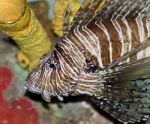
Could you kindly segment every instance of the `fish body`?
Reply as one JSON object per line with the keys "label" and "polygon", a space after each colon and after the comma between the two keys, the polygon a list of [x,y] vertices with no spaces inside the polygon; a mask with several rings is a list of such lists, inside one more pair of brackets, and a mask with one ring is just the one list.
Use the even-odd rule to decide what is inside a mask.
{"label": "fish body", "polygon": [[[150,84],[149,80],[150,76],[150,70],[148,69],[150,66],[150,39],[149,41],[150,33],[150,0],[131,0],[133,1],[125,0],[107,0],[96,0],[94,1],[86,0],[78,11],[72,24],[64,29],[66,29],[63,39],[57,43],[53,52],[52,53],[48,53],[41,58],[39,65],[33,72],[29,74],[26,80],[26,88],[32,92],[41,94],[46,101],[50,101],[50,96],[57,96],[59,100],[63,100],[63,96],[76,95],[81,95],[83,94],[95,97],[94,100],[99,106],[114,117],[123,122],[134,122],[147,119],[150,112]],[[138,84],[137,79],[144,80]],[[137,116],[133,116],[135,112]]]}

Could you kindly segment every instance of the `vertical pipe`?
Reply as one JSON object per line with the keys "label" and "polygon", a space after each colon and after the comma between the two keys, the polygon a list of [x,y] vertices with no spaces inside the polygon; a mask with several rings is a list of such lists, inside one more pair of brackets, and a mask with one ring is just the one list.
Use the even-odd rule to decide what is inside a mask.
{"label": "vertical pipe", "polygon": [[9,36],[11,36],[13,40],[17,43],[21,50],[28,58],[30,62],[28,69],[30,71],[36,67],[39,61],[39,59],[43,54],[48,52],[52,50],[52,43],[48,37],[45,31],[35,16],[33,12],[29,7],[26,0],[0,0],[0,27],[1,31]]}

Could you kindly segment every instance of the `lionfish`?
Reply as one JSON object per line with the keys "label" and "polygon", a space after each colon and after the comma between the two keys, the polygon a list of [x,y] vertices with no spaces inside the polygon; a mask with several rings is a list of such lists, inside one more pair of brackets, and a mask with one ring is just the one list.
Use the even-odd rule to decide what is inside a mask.
{"label": "lionfish", "polygon": [[45,54],[40,60],[38,67],[31,72],[27,77],[25,85],[28,90],[42,95],[46,101],[50,101],[52,96],[56,96],[59,100],[63,100],[63,96],[68,96],[87,95],[92,96],[94,102],[102,109],[117,119],[122,122],[129,122],[133,123],[141,120],[145,120],[149,117],[150,111],[150,38],[150,0],[85,0],[78,11],[72,23],[69,23],[68,18],[70,11],[71,5],[69,5],[66,14],[66,20],[64,26],[64,37],[57,43],[53,52]]}

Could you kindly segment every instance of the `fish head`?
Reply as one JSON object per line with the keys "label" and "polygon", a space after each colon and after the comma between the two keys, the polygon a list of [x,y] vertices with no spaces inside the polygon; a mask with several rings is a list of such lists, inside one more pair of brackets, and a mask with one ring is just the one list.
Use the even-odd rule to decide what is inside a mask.
{"label": "fish head", "polygon": [[68,96],[70,92],[74,90],[76,85],[76,81],[73,82],[75,83],[69,84],[73,81],[70,78],[71,71],[69,74],[64,74],[67,72],[64,72],[69,70],[70,69],[66,70],[67,67],[64,63],[63,65],[64,67],[61,66],[60,63],[61,60],[58,61],[54,55],[54,53],[47,53],[47,54],[43,56],[40,60],[39,64],[27,77],[25,83],[25,89],[26,89],[31,92],[39,94],[41,94],[44,100],[50,102],[51,98],[56,96],[58,99],[62,101],[63,99],[62,95],[63,96]]}

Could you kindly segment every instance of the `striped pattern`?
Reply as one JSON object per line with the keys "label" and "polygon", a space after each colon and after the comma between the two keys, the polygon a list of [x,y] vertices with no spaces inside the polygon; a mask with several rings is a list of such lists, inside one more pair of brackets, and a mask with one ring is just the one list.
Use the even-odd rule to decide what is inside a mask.
{"label": "striped pattern", "polygon": [[[132,49],[136,47],[146,39],[149,37],[149,28],[148,26],[150,23],[147,18],[143,18],[140,20],[136,18],[130,18],[130,17],[127,19],[123,17],[123,18],[107,20],[103,21],[101,20],[94,23],[88,25],[89,29],[95,33],[97,38],[99,39],[99,43],[101,47],[102,53],[101,57],[100,57],[102,61],[102,64],[99,63],[99,65],[103,65],[109,64],[113,61],[120,57],[131,50]],[[134,55],[135,60],[132,56],[132,59],[128,58],[127,62],[134,60],[135,61],[136,60],[146,57],[150,56],[148,48],[144,50],[139,52],[135,57]]]}
{"label": "striped pattern", "polygon": [[[49,101],[51,96],[57,96],[62,101],[62,96],[82,94],[90,94],[95,90],[94,76],[88,75],[96,72],[97,68],[102,69],[108,65],[121,56],[135,48],[147,38],[150,37],[150,20],[147,13],[145,14],[149,8],[150,4],[148,4],[150,2],[149,0],[146,2],[141,2],[140,0],[134,4],[135,0],[129,2],[128,0],[126,1],[122,0],[118,5],[118,2],[112,3],[118,0],[111,0],[106,7],[104,13],[104,16],[101,17],[101,13],[95,17],[97,19],[89,22],[85,25],[78,25],[64,36],[64,38],[57,44],[53,53],[49,53],[42,57],[38,68],[33,71],[28,77],[26,81],[26,86],[30,91],[40,93],[42,94],[45,100]],[[134,56],[129,58],[122,63],[134,61],[150,56],[150,46],[144,50],[139,52]],[[137,3],[142,6],[136,9]],[[112,6],[115,12],[110,12]],[[100,85],[101,89],[104,85]],[[144,8],[147,4],[149,5],[145,8]],[[85,79],[81,76],[84,75]],[[128,8],[129,5],[132,8]],[[105,16],[106,12],[108,16]]]}

